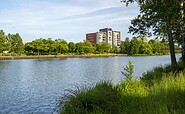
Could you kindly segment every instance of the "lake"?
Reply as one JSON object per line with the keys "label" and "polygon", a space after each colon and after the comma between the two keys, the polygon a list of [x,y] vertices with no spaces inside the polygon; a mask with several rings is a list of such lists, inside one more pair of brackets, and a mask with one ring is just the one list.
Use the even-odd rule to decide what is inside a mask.
{"label": "lake", "polygon": [[[0,61],[0,113],[21,114],[31,114],[29,113],[38,114],[51,114],[56,108],[59,98],[63,96],[67,90],[75,90],[82,87],[87,86],[91,86],[100,81],[107,80],[112,81],[112,83],[118,83],[124,79],[121,73],[123,66],[127,65],[128,61],[132,60],[135,66],[134,71],[134,77],[137,78],[141,77],[143,73],[157,66],[161,65],[170,64],[170,55],[165,55],[163,56],[154,56],[132,57],[110,57],[88,58],[77,58],[55,59],[32,59],[14,60],[10,60]],[[181,55],[177,55],[177,61],[180,56]]]}

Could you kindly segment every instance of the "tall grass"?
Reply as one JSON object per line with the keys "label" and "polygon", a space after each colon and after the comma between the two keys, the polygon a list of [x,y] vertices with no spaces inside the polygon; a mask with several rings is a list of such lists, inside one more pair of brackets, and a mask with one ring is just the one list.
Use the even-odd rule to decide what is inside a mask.
{"label": "tall grass", "polygon": [[102,82],[97,84],[95,84],[97,85],[88,89],[87,88],[83,89],[77,91],[72,93],[73,94],[68,95],[61,100],[61,101],[64,105],[61,113],[64,114],[80,114],[99,113],[116,113],[119,111],[118,108],[120,109],[121,105],[120,106],[121,100],[121,92],[118,92],[116,88],[109,82]]}
{"label": "tall grass", "polygon": [[150,70],[143,74],[142,78],[141,76],[141,81],[145,81],[148,85],[152,85],[154,81],[160,81],[163,76],[164,73],[169,73],[173,72],[174,74],[174,75],[184,70],[184,66],[182,62],[183,61],[179,61],[177,64],[177,66],[178,67],[174,68],[170,65],[168,65],[152,68],[154,69]]}
{"label": "tall grass", "polygon": [[185,71],[181,71],[183,67],[178,63],[179,67],[177,71],[170,70],[170,66],[156,68],[152,71],[148,72],[141,80],[135,80],[133,79],[129,81],[125,80],[119,84],[115,86],[109,82],[103,82],[99,83],[93,87],[79,90],[73,93],[68,95],[63,99],[61,101],[63,107],[62,108],[61,114],[98,114],[114,114],[112,113],[119,114],[185,114]]}
{"label": "tall grass", "polygon": [[125,114],[131,114],[135,113],[146,114],[167,114],[172,113],[172,114],[176,113],[180,113],[181,114],[185,113],[185,73],[183,72],[182,72],[175,75],[172,73],[167,74],[163,74],[163,76],[160,82],[158,81],[154,81],[153,85],[151,86],[146,85],[144,82],[135,80],[136,81],[128,82],[124,81],[119,85],[118,86],[121,91],[122,89],[122,113]]}

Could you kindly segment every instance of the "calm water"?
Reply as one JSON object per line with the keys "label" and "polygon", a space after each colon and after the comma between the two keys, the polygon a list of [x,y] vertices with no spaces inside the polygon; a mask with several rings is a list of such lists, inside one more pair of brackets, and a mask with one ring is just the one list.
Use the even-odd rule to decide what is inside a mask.
{"label": "calm water", "polygon": [[[170,59],[169,55],[165,56],[160,56],[138,57],[123,57],[89,58],[79,58],[57,59],[48,59],[36,60],[38,59],[32,60],[33,59],[27,60],[14,60],[0,61],[0,113],[21,114],[25,114],[34,113],[38,114],[41,113],[46,114],[50,114],[56,107],[57,101],[66,91],[66,89],[70,89],[74,90],[77,89],[77,86],[80,87],[92,85],[102,80],[110,80],[114,83],[120,82],[123,78],[121,73],[123,65],[124,67],[128,62],[128,60],[132,60],[135,65],[135,75],[134,73],[135,78],[139,78],[145,71],[153,68],[153,67],[170,63]],[[177,55],[178,59],[180,55]]]}

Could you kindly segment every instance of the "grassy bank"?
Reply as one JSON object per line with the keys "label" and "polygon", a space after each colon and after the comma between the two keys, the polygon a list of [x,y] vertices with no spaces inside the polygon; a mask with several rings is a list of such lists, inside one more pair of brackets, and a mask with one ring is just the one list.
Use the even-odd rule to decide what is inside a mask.
{"label": "grassy bank", "polygon": [[113,114],[111,113],[120,114],[181,114],[185,113],[185,72],[182,68],[181,63],[178,63],[179,69],[175,71],[171,70],[170,66],[160,67],[154,69],[145,74],[141,80],[136,80],[132,79],[131,81],[126,80],[115,86],[109,82],[101,82],[90,88],[82,89],[76,91],[68,95],[61,99],[61,103],[62,109],[61,114],[87,114],[92,113],[92,114],[96,113],[101,114]]}
{"label": "grassy bank", "polygon": [[75,58],[90,57],[102,57],[117,56],[128,56],[125,54],[119,54],[108,53],[104,54],[86,54],[80,55],[68,54],[54,55],[45,55],[31,56],[21,55],[23,56],[0,56],[0,60],[4,60],[19,59],[37,59],[52,58]]}

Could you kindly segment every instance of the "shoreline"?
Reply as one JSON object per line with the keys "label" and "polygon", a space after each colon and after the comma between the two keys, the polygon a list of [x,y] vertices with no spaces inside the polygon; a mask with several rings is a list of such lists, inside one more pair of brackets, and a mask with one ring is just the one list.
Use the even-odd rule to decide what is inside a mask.
{"label": "shoreline", "polygon": [[[25,56],[27,55],[19,56],[0,56],[0,60],[11,60],[26,59],[48,59],[52,58],[50,59],[55,58],[88,58],[103,57],[109,57],[120,56],[131,57],[131,56],[130,56],[126,54],[86,54],[82,55],[38,55],[32,56],[34,55],[30,56]],[[132,55],[133,58],[134,57],[149,56],[157,56],[170,55],[168,54],[157,54],[151,55],[140,54],[136,55]]]}
{"label": "shoreline", "polygon": [[25,59],[41,59],[56,58],[84,58],[99,57],[106,57],[121,56],[127,56],[127,54],[88,54],[86,55],[46,55],[32,56],[0,56],[0,60],[10,60]]}

